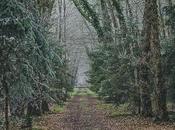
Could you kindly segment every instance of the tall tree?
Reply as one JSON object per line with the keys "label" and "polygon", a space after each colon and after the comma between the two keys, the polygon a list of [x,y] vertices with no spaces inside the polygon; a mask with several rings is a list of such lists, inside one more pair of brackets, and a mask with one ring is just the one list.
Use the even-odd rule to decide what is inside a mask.
{"label": "tall tree", "polygon": [[167,119],[166,100],[166,87],[162,85],[164,81],[162,78],[161,56],[160,47],[159,32],[160,34],[159,27],[159,19],[157,1],[155,0],[145,0],[144,18],[143,23],[143,38],[142,42],[143,46],[142,55],[140,62],[141,63],[140,74],[140,83],[142,90],[142,104],[143,114],[147,116],[151,115],[152,110],[151,109],[150,89],[150,84],[149,79],[151,73],[153,76],[154,91],[155,97],[154,95],[155,105],[155,114],[156,118],[161,119]]}

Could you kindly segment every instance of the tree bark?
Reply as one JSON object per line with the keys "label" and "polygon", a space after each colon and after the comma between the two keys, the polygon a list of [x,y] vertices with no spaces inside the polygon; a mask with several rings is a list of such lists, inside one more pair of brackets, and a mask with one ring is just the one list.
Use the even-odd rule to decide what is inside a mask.
{"label": "tree bark", "polygon": [[[158,9],[157,0],[145,0],[144,18],[143,25],[143,38],[142,42],[143,46],[141,61],[140,60],[141,66],[141,71],[140,75],[142,88],[142,94],[141,92],[142,100],[142,109],[147,112],[151,112],[151,102],[149,92],[150,91],[149,74],[150,72],[153,76],[154,87],[154,91],[155,97],[154,95],[155,107],[155,117],[161,120],[166,119],[167,119],[166,97],[166,89],[163,85],[162,71],[161,62],[161,58],[159,34],[160,34],[159,27],[159,22]],[[150,106],[147,108],[146,104]],[[144,109],[145,106],[148,110]]]}
{"label": "tree bark", "polygon": [[42,103],[42,111],[43,113],[48,112],[49,112],[49,106],[47,101],[43,100]]}
{"label": "tree bark", "polygon": [[6,130],[9,130],[9,115],[8,117],[9,111],[9,90],[5,76],[3,76],[3,83],[2,81],[5,92],[5,126]]}
{"label": "tree bark", "polygon": [[152,116],[152,107],[150,95],[150,86],[149,79],[150,69],[149,71],[150,65],[149,67],[150,55],[151,52],[150,47],[150,43],[151,35],[150,37],[151,29],[151,22],[149,18],[151,17],[152,13],[150,11],[150,5],[149,0],[145,0],[145,4],[143,24],[142,39],[141,55],[139,63],[139,82],[140,88],[141,106],[141,114],[146,117]]}
{"label": "tree bark", "polygon": [[[63,1],[63,12],[64,10],[63,15],[63,34],[64,38],[63,36],[63,42],[67,43],[66,42],[66,7],[67,9],[66,5],[66,1],[64,0]],[[66,45],[66,44],[65,43],[65,45]]]}
{"label": "tree bark", "polygon": [[101,0],[101,4],[102,14],[102,18],[103,16],[102,20],[104,32],[105,36],[104,34],[105,38],[104,39],[105,41],[104,42],[108,43],[112,43],[113,42],[112,31],[112,21],[109,14],[107,7],[107,4],[105,0]]}
{"label": "tree bark", "polygon": [[111,0],[112,2],[113,7],[116,9],[118,20],[119,18],[119,22],[122,33],[122,37],[125,38],[127,33],[127,27],[124,15],[123,14],[120,4],[120,2],[116,0]]}
{"label": "tree bark", "polygon": [[58,4],[59,8],[58,6],[59,10],[59,22],[58,27],[59,25],[59,30],[57,30],[58,32],[57,31],[58,36],[58,40],[60,44],[62,41],[62,0],[58,0]]}
{"label": "tree bark", "polygon": [[42,115],[41,110],[39,104],[37,105],[39,106],[34,105],[31,101],[31,103],[28,103],[27,110],[27,115],[30,116],[41,116]]}
{"label": "tree bark", "polygon": [[150,95],[150,88],[148,80],[149,82],[149,70],[147,64],[146,66],[146,61],[145,61],[141,63],[140,62],[139,71],[139,79],[140,91],[141,107],[141,115],[145,116],[143,117],[148,117],[152,116],[152,107]]}
{"label": "tree bark", "polygon": [[163,38],[166,38],[166,32],[165,25],[165,21],[162,10],[162,5],[160,0],[158,2],[159,7],[158,5],[159,9],[159,12],[161,24],[160,28],[161,26],[161,30]]}
{"label": "tree bark", "polygon": [[114,7],[112,5],[111,0],[106,0],[106,2],[108,6],[109,11],[111,16],[111,20],[113,25],[114,39],[114,43],[116,43],[117,39],[117,35],[116,37],[117,33],[118,23],[116,17],[115,18]]}
{"label": "tree bark", "polygon": [[155,114],[156,118],[157,118],[161,120],[166,120],[168,117],[166,103],[166,97],[167,91],[165,86],[164,85],[164,81],[162,72],[161,55],[160,49],[161,51],[159,36],[160,33],[159,28],[159,22],[158,9],[157,2],[156,0],[152,0],[151,4],[147,6],[149,7],[148,8],[152,13],[152,15],[146,20],[150,20],[152,21],[148,23],[151,25],[151,33],[149,34],[151,39],[150,38],[151,55],[152,55],[151,58],[152,69],[154,81],[155,89],[154,88],[155,98],[155,104],[156,102],[155,108],[156,106],[155,111],[156,109]]}

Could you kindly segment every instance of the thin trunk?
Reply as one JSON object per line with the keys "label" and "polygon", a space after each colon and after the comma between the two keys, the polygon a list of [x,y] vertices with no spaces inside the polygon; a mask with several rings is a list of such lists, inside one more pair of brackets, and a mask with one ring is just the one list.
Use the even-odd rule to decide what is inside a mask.
{"label": "thin trunk", "polygon": [[58,0],[59,12],[59,26],[58,30],[59,28],[58,33],[58,39],[60,44],[62,41],[62,0]]}
{"label": "thin trunk", "polygon": [[[134,33],[135,33],[135,27],[137,27],[133,25],[135,24],[133,18],[133,14],[131,6],[129,2],[129,0],[126,0],[126,3],[128,10],[126,11],[128,14],[129,19],[131,28],[131,32]],[[133,35],[134,35],[134,34],[133,33]]]}
{"label": "thin trunk", "polygon": [[[66,2],[67,1],[63,0],[63,11],[64,9],[63,18],[64,22],[63,23],[63,32],[64,30],[63,34],[64,38],[63,36],[63,41],[66,42]],[[66,44],[65,43],[65,45],[66,45]]]}
{"label": "thin trunk", "polygon": [[115,0],[111,0],[112,2],[112,4],[115,9],[117,13],[117,16],[119,20],[120,28],[121,26],[122,37],[125,38],[127,33],[127,28],[125,18],[123,14],[121,6],[119,1]]}
{"label": "thin trunk", "polygon": [[[137,62],[134,72],[135,70],[135,85],[137,86],[138,96],[138,114],[141,114],[141,92],[140,94],[141,90],[139,83],[139,67]],[[138,16],[139,18],[138,13],[138,6],[136,9],[136,23],[135,32],[136,40],[135,49],[136,47],[139,51],[140,47],[139,43],[140,41],[139,39],[140,35],[140,31],[138,25],[139,21],[138,23],[139,19]]]}
{"label": "thin trunk", "polygon": [[5,126],[6,130],[9,130],[9,118],[8,116],[9,112],[8,114],[9,110],[9,90],[6,79],[7,78],[3,77],[3,85],[5,92]]}
{"label": "thin trunk", "polygon": [[[9,89],[7,81],[6,72],[7,71],[3,70],[3,75],[4,73],[2,80],[2,84],[5,94],[5,105],[4,109],[5,115],[5,129],[8,130],[9,130],[9,95],[10,97],[9,93]],[[4,38],[4,45],[6,43]],[[7,68],[5,66],[2,68]],[[9,54],[8,52],[7,54]]]}
{"label": "thin trunk", "polygon": [[[171,20],[169,24],[170,24],[168,27],[168,37],[172,38],[173,37],[175,36],[173,35],[174,33],[173,29],[174,30],[172,26],[170,25],[172,25],[172,21]],[[167,2],[169,7],[172,8],[173,6],[173,1],[172,0],[168,0]]]}
{"label": "thin trunk", "polygon": [[[140,114],[140,94],[139,94],[140,92],[138,82],[138,74],[137,63],[134,67],[134,79],[133,92],[134,94],[132,99],[133,107],[134,108],[133,111],[135,114]],[[128,21],[129,21],[131,27],[130,30],[127,31],[131,31],[129,33],[135,38],[137,39],[138,35],[137,37],[137,26],[135,22],[134,24],[133,18],[133,14],[130,3],[129,4],[129,0],[126,0],[127,11],[126,12],[128,17]],[[132,57],[131,59],[131,63],[132,63],[135,56],[134,52],[134,48],[139,47],[137,46],[138,44],[138,40],[132,39],[132,43],[130,45],[130,52]]]}
{"label": "thin trunk", "polygon": [[110,0],[106,0],[108,7],[110,13],[113,26],[114,34],[114,43],[116,43],[117,39],[116,34],[117,36],[117,30],[118,26],[116,17],[115,16],[114,9]]}
{"label": "thin trunk", "polygon": [[102,14],[102,18],[103,16],[102,21],[103,25],[104,33],[105,38],[103,39],[106,40],[102,42],[110,43],[113,42],[112,31],[112,25],[111,24],[112,22],[107,8],[106,1],[105,0],[101,0],[101,4]]}
{"label": "thin trunk", "polygon": [[162,5],[160,0],[158,1],[159,7],[158,5],[159,9],[159,13],[161,22],[161,31],[164,38],[166,37],[165,23],[165,22],[162,12]]}

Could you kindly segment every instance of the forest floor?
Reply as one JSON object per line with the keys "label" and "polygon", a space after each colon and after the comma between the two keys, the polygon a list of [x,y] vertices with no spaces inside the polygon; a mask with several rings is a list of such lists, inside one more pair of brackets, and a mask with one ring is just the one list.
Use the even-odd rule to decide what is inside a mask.
{"label": "forest floor", "polygon": [[[121,114],[123,113],[119,111],[115,112],[111,112],[114,110],[111,107],[106,105],[97,99],[92,93],[88,93],[87,90],[80,90],[68,101],[65,107],[64,111],[46,115],[45,116],[38,119],[34,125],[34,126],[33,130],[175,130],[175,125],[166,123],[162,124],[155,124],[149,119],[145,119],[138,117],[132,116],[128,113],[125,114],[127,115]],[[114,116],[111,114],[115,113],[116,115]]]}

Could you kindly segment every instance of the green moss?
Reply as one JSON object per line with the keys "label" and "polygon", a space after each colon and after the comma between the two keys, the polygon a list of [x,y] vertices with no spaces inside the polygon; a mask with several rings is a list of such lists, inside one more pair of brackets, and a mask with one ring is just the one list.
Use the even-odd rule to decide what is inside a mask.
{"label": "green moss", "polygon": [[73,92],[70,94],[72,97],[77,95],[79,90],[78,88],[74,88]]}
{"label": "green moss", "polygon": [[56,104],[52,107],[51,111],[54,113],[60,113],[64,112],[64,105],[60,105]]}

